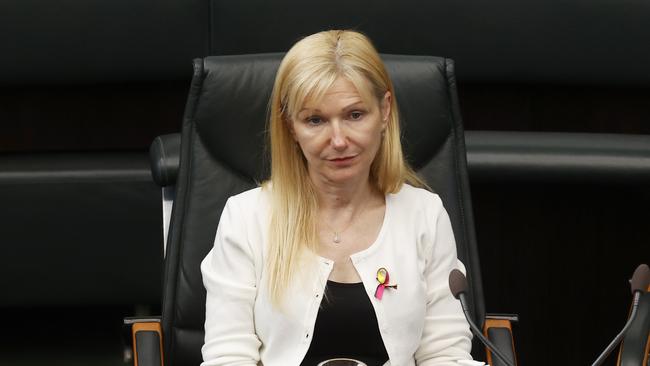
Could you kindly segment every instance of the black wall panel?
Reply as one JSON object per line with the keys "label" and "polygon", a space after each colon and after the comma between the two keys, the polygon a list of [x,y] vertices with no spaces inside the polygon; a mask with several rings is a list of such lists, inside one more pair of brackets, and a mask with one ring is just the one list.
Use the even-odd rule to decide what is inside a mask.
{"label": "black wall panel", "polygon": [[187,79],[191,77],[191,58],[204,56],[207,49],[208,5],[205,0],[143,0],[121,1],[99,0],[65,0],[57,1],[21,0],[0,2],[0,61],[0,84],[20,85],[25,84],[59,84],[165,80]]}
{"label": "black wall panel", "polygon": [[[181,81],[140,82],[82,85],[25,85],[0,88],[0,152],[101,151],[144,151],[155,137],[161,134],[179,131],[189,82]],[[186,69],[191,69],[191,62],[187,61]]]}
{"label": "black wall panel", "polygon": [[353,28],[367,33],[383,53],[438,55],[453,58],[456,62],[460,82],[502,82],[530,83],[650,85],[650,47],[650,28],[646,25],[650,14],[650,4],[644,1],[584,0],[565,1],[561,0],[437,1],[417,1],[365,0],[361,1],[321,0],[306,2],[290,0],[236,2],[220,0],[211,0],[211,54],[233,54],[283,51],[301,37],[324,29],[339,28]]}

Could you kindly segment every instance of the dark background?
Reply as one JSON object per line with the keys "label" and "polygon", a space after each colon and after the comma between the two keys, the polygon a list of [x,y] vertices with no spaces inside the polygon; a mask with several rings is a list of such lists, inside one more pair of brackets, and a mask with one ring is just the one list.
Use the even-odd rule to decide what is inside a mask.
{"label": "dark background", "polygon": [[[179,131],[194,58],[208,55],[283,51],[304,35],[328,28],[353,28],[368,33],[382,53],[441,55],[455,60],[462,113],[467,130],[499,130],[650,134],[650,27],[650,2],[601,0],[461,1],[289,1],[126,0],[106,1],[69,0],[54,2],[13,0],[0,3],[0,212],[3,253],[0,257],[0,307],[6,319],[0,338],[0,364],[117,364],[121,362],[120,324],[122,316],[159,313],[162,255],[159,191],[147,173],[146,150],[155,136]],[[522,365],[589,364],[624,324],[630,299],[627,280],[638,263],[648,262],[647,185],[637,183],[485,180],[470,174],[488,312],[519,312],[521,320],[515,336]]]}

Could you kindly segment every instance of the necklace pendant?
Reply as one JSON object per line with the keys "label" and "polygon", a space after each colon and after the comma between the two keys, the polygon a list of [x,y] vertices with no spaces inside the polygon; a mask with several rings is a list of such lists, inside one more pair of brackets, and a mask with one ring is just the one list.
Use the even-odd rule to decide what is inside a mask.
{"label": "necklace pendant", "polygon": [[335,232],[334,239],[333,237],[333,242],[339,244],[341,240],[340,236],[338,232]]}

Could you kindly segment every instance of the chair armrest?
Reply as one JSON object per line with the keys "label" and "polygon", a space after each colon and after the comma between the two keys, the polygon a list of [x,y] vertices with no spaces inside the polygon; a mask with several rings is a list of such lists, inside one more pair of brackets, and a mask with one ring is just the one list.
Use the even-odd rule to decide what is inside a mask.
{"label": "chair armrest", "polygon": [[178,172],[180,157],[180,146],[181,138],[180,133],[162,135],[155,138],[150,147],[149,155],[153,180],[161,187],[171,186],[175,185]]}
{"label": "chair armrest", "polygon": [[[514,364],[517,365],[517,361],[515,349],[514,340],[512,329],[512,323],[518,321],[518,315],[498,314],[486,314],[483,332],[484,336],[488,338],[504,355],[514,361]],[[492,357],[492,352],[486,348],[487,364],[494,366],[506,366],[498,357]]]}
{"label": "chair armrest", "polygon": [[[617,365],[620,366],[647,365],[650,360],[650,294],[646,292],[641,297],[639,301],[639,305],[636,316],[622,341],[619,351]],[[650,291],[650,287],[647,289]]]}
{"label": "chair armrest", "polygon": [[124,333],[127,343],[131,345],[131,352],[134,366],[163,366],[163,339],[162,330],[159,317],[149,317],[145,318],[133,317],[124,318]]}

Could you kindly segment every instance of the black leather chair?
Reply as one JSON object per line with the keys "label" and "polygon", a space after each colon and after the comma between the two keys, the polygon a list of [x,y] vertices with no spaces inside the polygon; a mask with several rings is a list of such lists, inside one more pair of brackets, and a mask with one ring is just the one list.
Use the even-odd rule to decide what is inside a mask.
{"label": "black leather chair", "polygon": [[[162,357],[159,352],[163,352],[165,365],[196,365],[200,363],[204,332],[205,296],[199,265],[212,246],[221,211],[228,197],[253,187],[267,175],[264,133],[268,103],[274,79],[282,54],[251,55],[210,57],[194,60],[194,73],[183,122],[179,169],[177,173],[176,192],[167,244],[164,280],[163,310],[161,320],[153,319],[143,323],[131,320],[136,364],[143,365]],[[401,115],[406,157],[442,199],[450,216],[456,239],[459,258],[466,264],[470,286],[469,300],[472,316],[479,325],[495,326],[491,329],[484,328],[487,335],[514,359],[514,347],[511,336],[510,318],[504,317],[486,322],[479,261],[475,235],[466,163],[463,128],[459,109],[453,61],[442,58],[417,56],[382,55],[392,77]],[[157,151],[165,152],[165,146],[172,146],[166,137],[156,141],[152,150],[154,157],[154,176],[168,186],[177,172],[165,170],[171,167]],[[475,347],[475,357],[484,358],[480,347]],[[496,358],[492,364],[500,365]]]}

